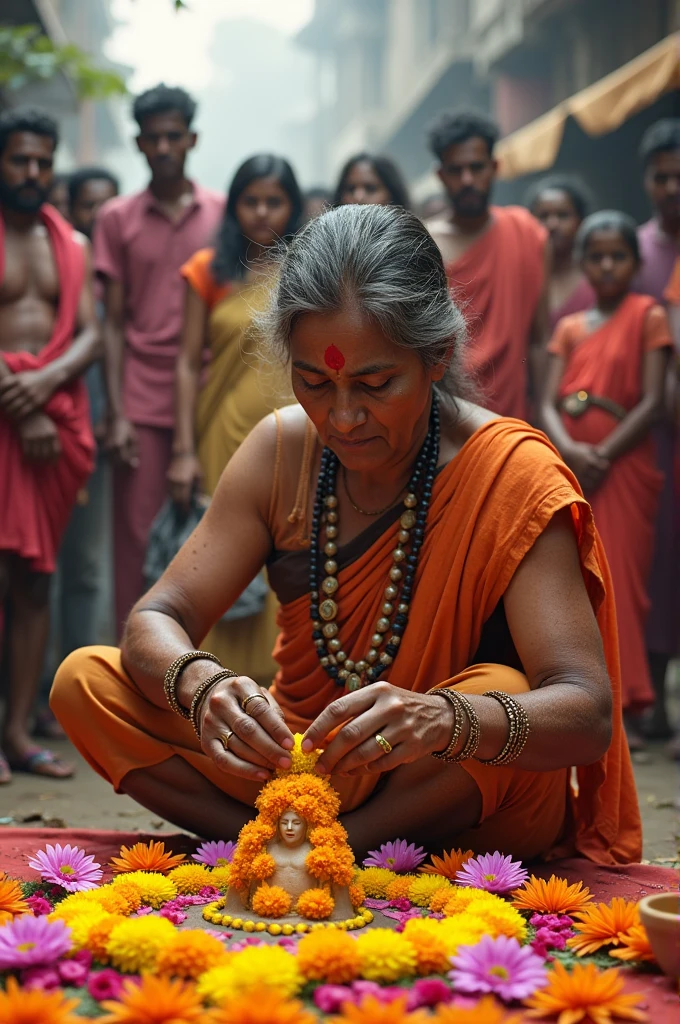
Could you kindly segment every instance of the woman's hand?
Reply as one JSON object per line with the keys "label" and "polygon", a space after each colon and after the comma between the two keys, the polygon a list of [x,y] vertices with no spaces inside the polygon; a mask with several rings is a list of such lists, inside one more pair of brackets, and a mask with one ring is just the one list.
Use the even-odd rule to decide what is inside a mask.
{"label": "woman's hand", "polygon": [[[316,770],[322,774],[354,775],[390,770],[403,763],[414,761],[432,752],[446,749],[452,735],[454,712],[449,701],[437,696],[412,692],[382,681],[343,696],[329,704],[308,728],[303,741],[303,751],[320,747],[331,732],[341,726],[317,763]],[[394,749],[386,754],[374,737],[381,734]]]}
{"label": "woman's hand", "polygon": [[202,472],[199,460],[193,453],[188,452],[173,455],[167,473],[167,478],[170,496],[174,503],[185,512],[189,510],[192,495],[194,488],[200,486],[202,479]]}
{"label": "woman's hand", "polygon": [[[295,743],[292,734],[286,725],[282,710],[267,690],[245,675],[222,680],[209,691],[199,712],[201,744],[203,750],[224,773],[259,781],[269,781],[275,768],[290,768],[291,762],[290,751]],[[244,709],[242,703],[252,696]]]}
{"label": "woman's hand", "polygon": [[573,442],[563,454],[564,459],[576,475],[584,491],[591,493],[597,489],[604,480],[611,467],[611,461],[599,453],[596,447],[590,444],[578,442]]}

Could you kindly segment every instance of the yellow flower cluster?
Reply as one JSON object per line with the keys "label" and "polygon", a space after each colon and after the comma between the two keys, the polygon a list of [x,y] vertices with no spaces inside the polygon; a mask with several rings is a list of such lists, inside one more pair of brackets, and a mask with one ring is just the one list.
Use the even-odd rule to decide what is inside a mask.
{"label": "yellow flower cluster", "polygon": [[162,949],[174,938],[176,931],[172,923],[165,918],[149,915],[141,917],[126,919],[113,928],[106,944],[106,952],[113,966],[125,973],[141,973],[154,971],[157,959]]}
{"label": "yellow flower cluster", "polygon": [[409,888],[408,897],[413,904],[422,908],[429,908],[432,898],[442,889],[449,890],[453,890],[453,887],[449,881],[441,876],[427,874],[423,874],[414,878]]}
{"label": "yellow flower cluster", "polygon": [[150,872],[139,870],[122,875],[121,882],[117,879],[111,884],[115,887],[135,883],[139,891],[142,904],[158,909],[166,902],[176,897],[178,893],[175,884],[167,877],[160,873]]}
{"label": "yellow flower cluster", "polygon": [[[315,920],[311,924],[301,920],[298,924],[258,921],[254,921],[247,918],[221,913],[226,901],[226,896],[202,909],[202,916],[209,923],[247,932],[265,932],[274,936],[291,936],[295,934],[302,934],[324,928],[346,931],[362,928],[373,921],[373,913],[365,907],[359,909],[355,917],[338,921]],[[306,890],[306,894],[312,892],[316,893],[320,890]]]}
{"label": "yellow flower cluster", "polygon": [[358,977],[360,969],[360,958],[357,942],[343,931],[334,929],[325,929],[310,933],[300,940],[297,950],[297,964],[306,981],[323,981],[334,984],[345,984]]}
{"label": "yellow flower cluster", "polygon": [[213,967],[198,977],[197,986],[198,994],[208,1003],[218,1005],[245,993],[273,990],[287,997],[292,997],[301,989],[304,980],[294,956],[278,946],[254,946],[237,953],[225,964]]}
{"label": "yellow flower cluster", "polygon": [[161,975],[195,979],[210,969],[229,960],[231,956],[219,939],[200,929],[177,930],[172,939],[161,949],[156,962],[156,972]]}
{"label": "yellow flower cluster", "polygon": [[354,881],[363,888],[367,896],[376,899],[383,899],[387,898],[387,888],[397,877],[396,873],[386,868],[374,867],[369,867],[360,870],[355,874]]}
{"label": "yellow flower cluster", "polygon": [[361,976],[367,980],[384,983],[390,983],[415,975],[417,962],[414,948],[405,936],[386,928],[375,928],[360,935],[356,940],[359,955]]}
{"label": "yellow flower cluster", "polygon": [[175,885],[177,892],[183,895],[196,895],[204,888],[213,884],[211,871],[202,864],[183,864],[171,870],[167,877],[170,882]]}
{"label": "yellow flower cluster", "polygon": [[302,751],[303,734],[295,733],[293,750],[289,751],[292,763],[290,769],[277,769],[276,775],[281,776],[287,776],[292,774],[307,773],[313,773],[318,759],[322,753],[322,750],[318,749],[307,752]]}
{"label": "yellow flower cluster", "polygon": [[296,911],[302,917],[309,920],[320,921],[330,918],[335,906],[335,901],[328,890],[321,888],[310,888],[301,893],[296,904]]}
{"label": "yellow flower cluster", "polygon": [[252,909],[258,916],[275,918],[285,916],[290,910],[292,903],[292,898],[281,886],[263,884],[256,889],[252,899]]}

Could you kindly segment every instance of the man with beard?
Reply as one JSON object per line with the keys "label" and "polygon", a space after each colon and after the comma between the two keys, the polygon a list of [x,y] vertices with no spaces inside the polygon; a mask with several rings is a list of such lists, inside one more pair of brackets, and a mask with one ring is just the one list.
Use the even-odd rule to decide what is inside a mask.
{"label": "man with beard", "polygon": [[56,552],[78,494],[92,471],[94,444],[89,421],[87,397],[81,374],[98,354],[99,342],[91,283],[89,244],[46,201],[53,177],[53,155],[59,138],[55,121],[34,109],[16,109],[0,114],[0,473],[5,484],[0,501],[0,606],[3,610],[3,642],[8,681],[8,697],[1,740],[0,783],[10,781],[10,768],[61,778],[72,774],[73,768],[31,742],[28,728],[44,658],[49,625],[49,578],[55,567]]}
{"label": "man with beard", "polygon": [[[657,515],[654,558],[649,582],[650,610],[647,622],[647,648],[655,695],[655,705],[648,729],[649,738],[666,738],[673,734],[666,710],[665,689],[669,660],[680,653],[680,508],[674,494],[680,493],[680,443],[672,409],[676,383],[676,364],[670,363],[667,393],[669,399],[666,419],[656,427],[655,436],[658,464],[664,475],[664,484]],[[677,305],[680,291],[678,284],[680,277],[680,119],[662,119],[651,125],[644,134],[640,146],[640,156],[644,171],[644,186],[654,211],[653,217],[637,230],[642,263],[635,284],[636,291],[653,296],[662,302],[670,300],[669,315],[674,328],[676,352],[679,346]],[[680,740],[676,752],[680,757]]]}
{"label": "man with beard", "polygon": [[503,415],[525,418],[529,415],[529,394],[538,397],[548,331],[548,309],[549,257],[545,230],[524,207],[490,207],[490,196],[498,166],[492,153],[499,134],[496,125],[485,117],[469,111],[443,115],[430,129],[429,144],[440,165],[436,171],[446,190],[450,204],[449,212],[427,222],[427,226],[442,251],[453,293],[468,317],[471,338],[467,353],[468,370],[476,376],[485,406]]}
{"label": "man with beard", "polygon": [[149,187],[133,195],[113,199],[102,208],[94,232],[94,269],[104,281],[106,370],[109,418],[107,446],[114,458],[114,573],[116,629],[121,631],[125,618],[144,589],[143,566],[150,526],[167,494],[166,476],[172,453],[174,414],[174,378],[182,320],[185,285],[179,269],[198,250],[209,244],[222,216],[224,197],[203,188],[185,177],[185,162],[198,137],[191,127],[197,104],[184,90],[160,85],[136,97],[132,113],[140,128],[136,141],[152,172]]}

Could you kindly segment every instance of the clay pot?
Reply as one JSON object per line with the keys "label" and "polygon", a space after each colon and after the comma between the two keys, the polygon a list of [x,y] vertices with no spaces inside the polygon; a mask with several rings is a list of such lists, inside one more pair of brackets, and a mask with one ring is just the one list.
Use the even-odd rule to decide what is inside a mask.
{"label": "clay pot", "polygon": [[680,892],[654,894],[644,897],[639,904],[640,919],[645,928],[653,951],[658,963],[666,975],[673,979],[680,979]]}

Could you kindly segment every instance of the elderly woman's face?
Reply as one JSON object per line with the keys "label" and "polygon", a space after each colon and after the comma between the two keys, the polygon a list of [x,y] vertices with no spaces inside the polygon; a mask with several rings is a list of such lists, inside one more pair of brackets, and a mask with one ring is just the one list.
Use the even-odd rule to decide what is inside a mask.
{"label": "elderly woman's face", "polygon": [[408,454],[428,412],[432,382],[443,377],[444,367],[430,368],[425,366],[417,352],[397,346],[386,337],[379,327],[351,308],[327,314],[308,314],[300,318],[291,337],[292,380],[296,397],[314,424],[323,443],[336,453],[346,469],[364,471],[393,462]]}

